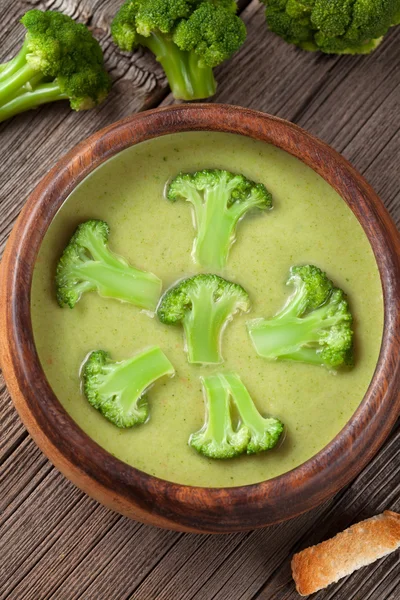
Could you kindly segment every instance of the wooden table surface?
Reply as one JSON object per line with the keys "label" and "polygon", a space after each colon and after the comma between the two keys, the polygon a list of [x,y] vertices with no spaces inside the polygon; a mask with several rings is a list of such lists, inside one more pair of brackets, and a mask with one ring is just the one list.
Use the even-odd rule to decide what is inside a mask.
{"label": "wooden table surface", "polygon": [[[128,600],[262,600],[294,600],[298,597],[290,573],[290,558],[296,550],[323,540],[352,523],[388,508],[400,512],[400,428],[399,423],[380,452],[355,481],[322,506],[292,521],[261,530],[222,536],[193,535],[160,530],[133,522],[100,506],[77,489],[53,468],[31,439],[18,418],[2,380],[0,384],[0,598],[19,600]],[[392,29],[379,49],[370,57],[329,57],[297,50],[266,31],[262,7],[256,0],[241,3],[242,15],[248,27],[248,41],[234,59],[217,70],[219,85],[215,101],[246,106],[286,118],[311,131],[344,154],[375,188],[396,221],[400,222],[399,168],[400,150],[400,70],[399,66],[400,28]],[[89,25],[103,46],[108,67],[115,83],[108,100],[97,110],[73,114],[65,103],[44,107],[0,125],[0,252],[28,194],[60,156],[91,133],[129,114],[173,102],[161,69],[149,55],[141,50],[130,56],[118,52],[109,39],[109,23],[120,2],[116,0],[1,0],[0,59],[10,58],[23,40],[23,27],[16,22],[31,7],[58,9]],[[314,596],[315,600],[398,600],[400,596],[400,555],[395,553]]]}

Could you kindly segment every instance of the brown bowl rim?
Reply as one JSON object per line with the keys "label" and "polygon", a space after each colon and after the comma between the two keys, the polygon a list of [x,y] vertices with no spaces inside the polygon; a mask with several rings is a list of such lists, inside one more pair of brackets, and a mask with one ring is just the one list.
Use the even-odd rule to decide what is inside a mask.
{"label": "brown bowl rim", "polygon": [[[335,493],[357,475],[371,459],[387,437],[400,411],[400,362],[398,358],[400,346],[400,246],[399,235],[383,204],[370,186],[341,155],[326,144],[292,123],[257,111],[228,105],[208,104],[190,104],[157,109],[133,115],[101,130],[79,144],[57,163],[31,194],[14,227],[3,258],[0,279],[0,356],[5,378],[15,405],[28,430],[44,452],[63,473],[86,492],[113,509],[141,521],[172,529],[201,532],[230,532],[257,528],[293,517],[318,505]],[[42,239],[61,204],[80,181],[106,160],[127,147],[155,137],[182,131],[215,131],[240,134],[269,143],[294,155],[322,176],[344,199],[360,222],[372,246],[380,273],[384,297],[384,330],[379,358],[371,383],[359,407],[345,426],[327,446],[300,466],[275,478],[255,484],[230,488],[206,488],[181,485],[154,477],[124,463],[110,454],[85,434],[66,412],[52,391],[43,372],[35,347],[30,316],[30,294],[33,268]]]}

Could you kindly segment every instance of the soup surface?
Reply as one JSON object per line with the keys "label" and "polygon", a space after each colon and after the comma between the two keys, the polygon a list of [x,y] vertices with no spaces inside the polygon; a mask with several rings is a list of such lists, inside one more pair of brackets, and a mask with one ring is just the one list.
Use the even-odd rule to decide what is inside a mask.
{"label": "soup surface", "polygon": [[[296,467],[323,448],[339,432],[357,408],[370,383],[378,357],[383,327],[383,301],[379,274],[371,247],[358,221],[342,199],[323,179],[293,156],[266,144],[231,134],[193,132],[162,137],[127,149],[96,170],[77,187],[59,212],[44,239],[35,268],[32,292],[32,318],[36,345],[45,372],[54,391],[66,410],[87,434],[116,457],[148,473],[178,483],[215,487],[249,484],[268,479]],[[227,268],[221,275],[240,283],[249,292],[252,302],[251,314],[236,316],[225,331],[223,341],[224,366],[190,366],[185,358],[182,328],[163,325],[134,306],[87,293],[72,310],[59,308],[55,300],[54,277],[57,260],[78,223],[93,218],[106,220],[111,228],[109,247],[140,269],[152,271],[162,279],[165,289],[183,277],[199,272],[190,255],[194,236],[191,207],[187,202],[168,203],[163,194],[166,182],[180,171],[191,171],[206,168],[224,168],[264,183],[274,196],[274,210],[247,215],[238,225],[236,242],[231,250]],[[269,362],[256,355],[244,325],[248,318],[269,317],[280,309],[291,291],[284,285],[291,265],[313,263],[325,270],[334,283],[347,292],[354,317],[356,365],[353,369],[335,374],[321,367],[289,362]],[[204,422],[204,405],[199,376],[221,369],[237,371],[248,388],[260,412],[280,418],[286,426],[285,440],[272,451],[225,461],[204,458],[188,445],[189,434],[198,430]],[[79,367],[91,350],[106,349],[116,361],[127,358],[145,347],[158,343],[176,368],[175,378],[159,380],[149,392],[150,422],[127,430],[118,430],[90,405],[80,391]]]}

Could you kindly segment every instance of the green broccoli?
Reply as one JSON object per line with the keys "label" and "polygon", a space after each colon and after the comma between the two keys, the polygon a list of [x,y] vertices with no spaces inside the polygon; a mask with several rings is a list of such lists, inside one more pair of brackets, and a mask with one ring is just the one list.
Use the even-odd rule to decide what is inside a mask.
{"label": "green broccoli", "polygon": [[102,413],[104,417],[120,428],[125,428],[146,422],[149,412],[146,392],[154,382],[165,375],[173,376],[175,372],[174,368],[160,348],[152,347],[143,351],[129,359],[118,362],[111,360],[108,353],[101,350],[92,352],[84,364],[81,375],[82,377],[84,394],[91,405]]}
{"label": "green broccoli", "polygon": [[292,267],[287,283],[296,289],[282,310],[270,319],[256,319],[247,323],[248,329],[253,344],[258,354],[267,359],[285,359],[325,366],[332,369],[345,365],[350,366],[353,362],[353,342],[352,317],[344,292],[334,286],[325,273],[313,265]]}
{"label": "green broccoli", "polygon": [[[202,429],[191,435],[188,443],[200,453],[210,458],[225,459],[238,456],[243,453],[252,454],[272,449],[278,442],[283,431],[283,424],[276,418],[265,418],[260,415],[248,391],[238,375],[234,373],[228,374],[215,374],[207,377],[201,378],[206,406],[206,420]],[[231,398],[239,415],[240,421],[235,429],[232,424],[230,398]]]}
{"label": "green broccoli", "polygon": [[151,51],[162,66],[166,75],[173,94],[177,99],[190,100],[206,98],[213,95],[216,89],[216,84],[212,70],[239,49],[246,37],[246,29],[242,20],[236,14],[237,8],[235,0],[127,0],[122,6],[112,22],[111,31],[114,41],[122,50],[131,51],[138,46],[145,46]]}
{"label": "green broccoli", "polygon": [[243,426],[239,426],[236,431],[233,428],[230,411],[230,392],[222,375],[215,374],[201,379],[206,406],[206,421],[202,429],[190,436],[188,443],[200,453],[210,458],[233,458],[245,452],[249,439],[249,434],[247,428]]}
{"label": "green broccoli", "polygon": [[42,104],[58,100],[69,99],[72,110],[90,109],[100,103],[106,96],[110,88],[110,79],[104,68],[102,51],[99,44],[85,26],[74,21],[68,16],[57,12],[49,11],[44,12],[35,9],[27,12],[21,20],[27,31],[21,50],[12,60],[0,66],[0,122],[24,111],[35,108]]}
{"label": "green broccoli", "polygon": [[224,267],[227,261],[230,248],[234,241],[237,223],[248,211],[255,208],[263,210],[272,208],[272,197],[263,184],[254,182],[239,174],[234,174],[224,170],[204,170],[194,173],[180,174],[172,180],[167,189],[167,199],[173,202],[180,199],[186,200],[193,204],[197,233],[193,248],[193,259],[202,266],[207,268],[220,269]]}
{"label": "green broccoli", "polygon": [[201,274],[181,281],[164,294],[157,309],[157,314],[161,322],[168,325],[182,323],[185,333],[187,354],[189,363],[219,363],[223,361],[221,353],[221,337],[225,326],[239,310],[244,311],[249,310],[250,302],[247,292],[239,285],[212,274]]}
{"label": "green broccoli", "polygon": [[162,283],[160,279],[153,274],[139,270],[131,266],[121,257],[110,251],[108,247],[109,227],[103,220],[89,220],[79,225],[69,242],[58,262],[56,273],[56,287],[57,299],[60,306],[73,308],[80,299],[83,293],[95,290],[102,296],[116,299],[133,304],[145,309],[154,311],[157,305],[161,293]]}
{"label": "green broccoli", "polygon": [[303,49],[312,51],[319,50],[326,53],[337,54],[367,54],[377,47],[391,26],[400,24],[400,0],[307,0],[262,0],[266,6],[266,20],[270,30],[282,37],[286,41],[296,45]]}
{"label": "green broccoli", "polygon": [[268,450],[274,447],[277,443],[283,431],[283,424],[278,419],[271,417],[262,417],[258,411],[247,389],[238,375],[234,373],[224,374],[224,379],[229,387],[230,393],[239,414],[242,425],[246,427],[249,433],[249,439],[246,450],[247,454],[253,454]]}

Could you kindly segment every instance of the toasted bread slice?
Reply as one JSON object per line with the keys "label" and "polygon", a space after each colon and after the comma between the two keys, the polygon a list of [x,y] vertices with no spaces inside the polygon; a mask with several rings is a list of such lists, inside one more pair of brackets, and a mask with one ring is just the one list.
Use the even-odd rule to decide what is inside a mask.
{"label": "toasted bread slice", "polygon": [[317,545],[308,548],[294,555],[291,563],[293,576],[298,593],[303,596],[309,595],[322,589],[357,570],[392,552],[400,547],[400,514],[386,510],[384,513],[363,521],[354,525],[332,538]]}

